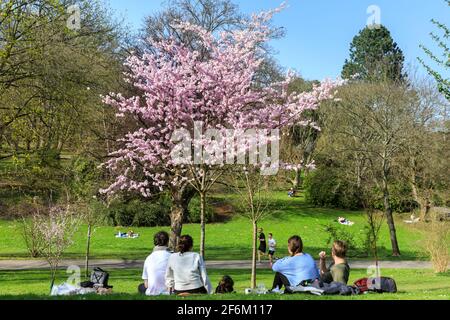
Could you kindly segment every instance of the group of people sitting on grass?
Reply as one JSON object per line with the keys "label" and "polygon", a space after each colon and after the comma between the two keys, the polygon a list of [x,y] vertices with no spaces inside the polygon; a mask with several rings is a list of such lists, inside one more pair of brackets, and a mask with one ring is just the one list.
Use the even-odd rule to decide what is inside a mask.
{"label": "group of people sitting on grass", "polygon": [[[171,252],[168,246],[170,236],[163,231],[154,235],[154,250],[145,261],[142,278],[145,282],[138,287],[138,292],[149,296],[174,294],[179,295],[202,294],[213,294],[213,289],[207,274],[205,263],[200,255],[192,251],[193,247],[193,238],[187,234],[179,239],[176,253]],[[292,293],[291,288],[318,279],[322,282],[327,283],[335,282],[346,285],[349,279],[350,268],[346,260],[347,245],[342,241],[335,241],[331,249],[333,261],[331,265],[327,267],[326,262],[327,257],[325,251],[319,254],[320,261],[318,269],[312,256],[304,252],[302,239],[298,236],[292,236],[288,241],[288,249],[290,256],[276,261],[271,266],[275,274],[273,285],[271,292],[278,293],[284,287],[284,293]],[[224,276],[214,293],[234,293],[232,278]]]}

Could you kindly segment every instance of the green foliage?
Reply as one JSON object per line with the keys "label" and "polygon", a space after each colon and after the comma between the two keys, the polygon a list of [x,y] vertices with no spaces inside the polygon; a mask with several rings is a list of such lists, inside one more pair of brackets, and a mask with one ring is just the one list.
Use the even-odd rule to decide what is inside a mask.
{"label": "green foliage", "polygon": [[[191,223],[200,223],[201,217],[200,203],[200,199],[198,196],[193,198],[192,199],[189,204],[188,211],[188,215],[186,218],[186,222]],[[213,222],[214,220],[214,211],[212,206],[207,202],[206,201],[205,214],[205,219],[207,223]]]}
{"label": "green foliage", "polygon": [[98,163],[92,159],[79,156],[73,159],[68,169],[71,178],[70,181],[70,187],[72,195],[78,198],[90,198],[98,192],[99,186],[97,185],[101,179],[101,173],[98,167]]}
{"label": "green foliage", "polygon": [[145,202],[139,199],[134,199],[127,202],[116,201],[109,206],[106,210],[106,215],[114,226],[122,226],[127,227],[131,226],[136,227],[149,227],[170,225],[169,212],[170,214],[170,204],[165,197],[163,197],[157,200],[149,202]]}
{"label": "green foliage", "polygon": [[[361,194],[358,190],[356,185],[350,183],[340,175],[344,172],[337,167],[323,166],[310,173],[305,179],[304,184],[306,201],[314,206],[332,208],[338,208],[354,210],[363,208]],[[419,208],[419,204],[412,199],[410,186],[401,181],[391,183],[390,188],[390,204],[393,211],[398,213],[411,212]],[[370,199],[377,199],[368,204],[375,209],[384,211],[384,204],[380,189],[375,188],[371,191]],[[436,203],[442,203],[442,201],[436,201]]]}
{"label": "green foliage", "polygon": [[[412,192],[411,188],[409,184],[404,183],[404,181],[396,181],[391,183],[389,188],[390,194],[390,205],[393,211],[399,213],[411,212],[419,208],[420,206],[412,197]],[[382,198],[378,196],[378,200],[375,200],[372,205],[376,209],[382,211],[384,210],[384,203]],[[375,194],[381,194],[381,190],[374,189],[373,192]]]}
{"label": "green foliage", "polygon": [[359,257],[364,256],[367,251],[366,242],[362,240],[359,234],[356,234],[348,230],[349,227],[340,225],[336,220],[336,222],[330,223],[324,226],[324,230],[328,236],[327,240],[327,244],[330,248],[334,241],[339,240],[343,241],[347,243],[348,248],[347,257]]}
{"label": "green foliage", "polygon": [[361,207],[361,203],[356,190],[355,187],[346,182],[338,176],[338,169],[329,167],[319,168],[307,175],[304,181],[305,196],[307,202],[316,206],[335,208],[351,209],[353,210]]}
{"label": "green foliage", "polygon": [[403,69],[404,59],[403,52],[393,40],[389,31],[386,27],[381,26],[378,28],[373,28],[367,27],[361,31],[352,41],[350,49],[350,59],[345,61],[342,73],[343,79],[350,79],[356,75],[356,79],[371,81],[383,81],[387,80],[396,81],[400,81],[404,79]]}
{"label": "green foliage", "polygon": [[42,196],[46,200],[51,199],[55,201],[59,198],[62,188],[65,186],[66,182],[63,170],[59,160],[60,155],[55,149],[46,149],[33,154],[26,154],[20,157],[16,156],[13,157],[13,168],[9,173],[14,175],[15,181],[19,182],[26,187],[23,190],[23,194],[28,195],[37,195]]}

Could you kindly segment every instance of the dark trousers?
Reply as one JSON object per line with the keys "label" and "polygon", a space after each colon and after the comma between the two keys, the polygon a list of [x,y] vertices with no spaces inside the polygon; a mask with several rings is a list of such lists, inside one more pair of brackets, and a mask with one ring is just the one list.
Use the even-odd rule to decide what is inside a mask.
{"label": "dark trousers", "polygon": [[139,285],[138,288],[138,292],[143,295],[147,294],[146,293],[147,288],[146,288],[144,283],[143,283]]}
{"label": "dark trousers", "polygon": [[284,285],[285,289],[285,293],[290,293],[290,290],[287,288],[291,286],[291,285],[287,277],[282,274],[278,272],[275,275],[275,276],[272,289],[275,289],[277,286],[280,290]]}

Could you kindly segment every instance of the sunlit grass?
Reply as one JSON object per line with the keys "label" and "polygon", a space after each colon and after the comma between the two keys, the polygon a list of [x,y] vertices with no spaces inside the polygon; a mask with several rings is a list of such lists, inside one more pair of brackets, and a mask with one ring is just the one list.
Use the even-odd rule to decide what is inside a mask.
{"label": "sunlit grass", "polygon": [[[260,223],[266,233],[272,232],[279,243],[279,255],[287,254],[285,244],[290,236],[298,234],[303,238],[306,251],[314,255],[326,248],[329,236],[324,230],[325,225],[331,223],[354,234],[356,239],[363,240],[364,236],[365,217],[364,212],[317,208],[308,206],[301,197],[291,199],[283,192],[273,192],[270,205],[271,215]],[[224,223],[209,224],[206,229],[206,257],[210,260],[238,260],[251,258],[251,223],[243,217],[236,216],[231,220]],[[169,227],[137,228],[120,228],[124,233],[130,229],[141,235],[139,239],[116,239],[114,236],[118,228],[106,226],[97,226],[94,230],[92,239],[91,252],[93,258],[144,259],[153,248],[153,234],[161,230],[169,230]],[[0,220],[0,259],[25,259],[29,258],[25,244],[22,237],[22,227],[20,221],[8,221]],[[421,235],[398,217],[397,222],[397,234],[402,254],[401,259],[425,259],[420,243]],[[74,245],[65,252],[65,258],[84,258],[86,226],[82,226],[76,234]],[[383,225],[379,246],[381,259],[392,259],[391,254],[388,227]],[[195,244],[195,250],[199,250],[200,226],[196,224],[186,224],[183,228],[183,233],[193,235]],[[353,227],[340,226],[336,221],[339,216],[344,216],[356,223]],[[233,195],[214,196],[220,200],[233,201]],[[368,255],[362,255],[358,258],[366,258]]]}
{"label": "sunlit grass", "polygon": [[[229,275],[234,279],[236,294],[227,295],[199,296],[194,296],[187,299],[202,299],[223,300],[230,299],[237,300],[260,299],[296,299],[300,300],[335,299],[370,300],[378,299],[387,300],[408,300],[412,299],[429,300],[450,300],[450,273],[438,275],[429,270],[395,270],[387,269],[382,271],[382,275],[391,277],[396,280],[399,292],[395,294],[373,294],[349,297],[335,296],[329,296],[317,297],[309,294],[285,295],[264,295],[256,296],[243,294],[244,290],[249,286],[250,270],[207,270],[213,284],[217,284],[220,278],[225,274]],[[0,299],[49,299],[49,271],[32,271],[8,272],[0,272]],[[165,297],[149,298],[136,295],[137,286],[141,283],[140,277],[141,269],[132,269],[130,270],[111,270],[110,285],[114,286],[114,294],[106,297],[97,296],[58,298],[59,299],[153,299],[182,299],[174,297]],[[270,289],[274,275],[271,270],[260,270],[258,274],[258,284],[263,284]],[[350,282],[368,276],[366,270],[352,270]],[[59,271],[57,278],[57,283],[63,282],[68,278],[64,271]]]}

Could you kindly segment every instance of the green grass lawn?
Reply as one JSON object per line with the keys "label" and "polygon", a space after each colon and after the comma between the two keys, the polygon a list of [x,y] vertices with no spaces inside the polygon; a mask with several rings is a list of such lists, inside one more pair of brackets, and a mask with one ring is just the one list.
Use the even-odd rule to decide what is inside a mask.
{"label": "green grass lawn", "polygon": [[[250,270],[208,270],[212,284],[216,285],[224,274],[228,274],[234,279],[236,294],[205,296],[194,296],[187,299],[240,300],[263,299],[304,300],[333,299],[370,300],[380,299],[385,300],[450,300],[450,273],[442,274],[435,274],[430,270],[387,270],[382,270],[382,275],[391,277],[396,280],[399,292],[395,294],[372,294],[348,297],[336,296],[329,296],[317,297],[309,294],[248,296],[243,294],[244,290],[249,284]],[[16,272],[0,271],[0,299],[52,299],[48,296],[49,286],[49,272],[33,270]],[[136,294],[137,287],[141,282],[140,278],[141,270],[131,269],[133,270],[111,270],[110,284],[114,286],[114,295],[103,297],[96,296],[72,297],[67,299],[126,299],[130,300],[143,299],[152,299],[156,300],[167,299],[186,299],[184,298],[168,297],[146,298]],[[263,284],[270,289],[273,278],[272,270],[261,270],[258,274],[258,284]],[[367,276],[366,270],[352,270],[350,282]],[[68,278],[62,269],[57,276],[57,284],[63,282]]]}
{"label": "green grass lawn", "polygon": [[[363,239],[364,235],[365,216],[363,212],[316,208],[307,205],[302,197],[291,199],[286,196],[285,192],[274,192],[270,209],[273,215],[260,222],[266,233],[272,232],[279,245],[279,256],[287,253],[285,244],[290,236],[297,234],[303,237],[306,252],[316,255],[327,246],[327,240],[329,236],[324,230],[324,225],[334,223],[337,227],[353,233],[357,239]],[[227,222],[208,225],[206,229],[206,257],[210,260],[238,260],[251,258],[251,223],[244,218],[237,216]],[[91,253],[93,258],[145,259],[153,247],[153,234],[162,229],[170,230],[166,227],[144,228],[133,228],[134,232],[141,234],[140,239],[115,239],[114,234],[119,230],[115,227],[96,227],[92,238]],[[10,221],[0,220],[0,259],[25,259],[29,258],[25,244],[22,238],[20,221]],[[397,233],[402,255],[401,259],[426,259],[420,245],[421,234],[397,217]],[[84,254],[86,233],[86,226],[82,226],[76,235],[74,245],[68,249],[65,258],[82,258]],[[384,222],[379,245],[382,259],[392,259],[391,254],[389,236],[387,227]],[[195,243],[195,250],[198,250],[200,228],[199,224],[188,224],[183,227],[183,233],[193,235]],[[336,221],[339,216],[344,216],[356,223],[353,227],[340,226]],[[221,196],[224,200],[232,201],[232,195]],[[121,228],[122,232],[126,232],[130,228]]]}

